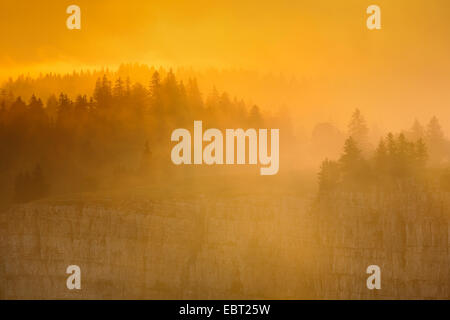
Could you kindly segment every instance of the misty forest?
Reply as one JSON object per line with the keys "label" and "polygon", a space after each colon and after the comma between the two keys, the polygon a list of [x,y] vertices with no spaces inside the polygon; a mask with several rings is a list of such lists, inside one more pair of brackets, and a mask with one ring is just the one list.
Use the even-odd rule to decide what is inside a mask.
{"label": "misty forest", "polygon": [[[352,115],[345,134],[330,123],[324,122],[316,125],[308,141],[295,138],[292,128],[294,120],[287,114],[275,117],[264,115],[256,105],[248,106],[243,101],[213,89],[205,98],[192,77],[185,83],[176,79],[173,72],[161,69],[153,72],[150,83],[132,83],[129,77],[123,79],[112,72],[111,79],[105,74],[93,80],[97,74],[47,75],[36,79],[23,77],[4,83],[0,93],[0,99],[1,197],[1,203],[25,202],[60,193],[89,191],[120,185],[123,181],[141,183],[167,179],[173,166],[169,160],[170,148],[170,132],[175,128],[192,125],[192,121],[204,119],[208,127],[227,128],[281,128],[284,145],[280,151],[286,158],[297,149],[316,155],[317,162],[321,164],[318,179],[319,194],[340,191],[357,191],[418,186],[450,191],[450,141],[445,138],[438,119],[434,116],[424,127],[416,120],[411,127],[397,133],[387,133],[376,141],[371,141],[365,119],[357,108]],[[86,78],[96,83],[91,95],[72,93],[72,98],[66,92],[51,92],[48,87],[57,87],[59,82],[73,86],[86,82]],[[282,163],[281,167],[285,172],[301,166],[303,160],[300,156]]]}
{"label": "misty forest", "polygon": [[[365,292],[365,268],[371,264],[378,264],[387,271],[383,279],[391,279],[380,298],[449,297],[448,251],[448,216],[450,184],[450,143],[435,116],[422,123],[417,120],[404,130],[371,134],[361,106],[349,114],[348,127],[340,128],[330,122],[317,123],[308,137],[296,135],[296,118],[287,113],[272,113],[212,88],[209,92],[201,92],[195,77],[180,81],[171,70],[151,69],[150,80],[144,82],[113,72],[89,72],[64,75],[48,74],[34,78],[22,76],[5,82],[0,89],[0,207],[11,221],[48,210],[41,206],[51,204],[55,219],[63,219],[59,199],[111,199],[117,194],[128,194],[120,205],[132,211],[136,203],[126,202],[144,189],[145,199],[156,199],[149,209],[135,208],[135,212],[147,212],[153,219],[149,229],[156,241],[146,245],[163,254],[158,244],[172,243],[168,235],[179,237],[179,243],[186,243],[187,256],[173,257],[166,261],[146,260],[148,264],[159,268],[154,277],[131,294],[135,297],[184,298],[344,298],[377,297],[377,292]],[[175,128],[191,127],[194,120],[203,120],[205,127],[224,128],[280,128],[280,172],[275,177],[260,177],[253,166],[175,166],[170,160],[170,134]],[[114,290],[114,285],[105,280],[91,296],[131,297],[130,292]],[[117,256],[128,267],[126,279],[136,273],[142,278],[146,270],[137,259],[132,266]],[[199,263],[213,270],[220,264],[226,264],[226,274],[201,272]],[[169,276],[161,269],[170,259],[181,266]],[[190,201],[177,195],[183,188],[200,192]],[[205,251],[222,252],[224,262],[212,261]],[[221,220],[223,232],[219,240],[207,226],[217,226]],[[102,237],[113,237],[115,232],[111,226]],[[290,280],[300,273],[302,278],[293,286]],[[0,295],[14,297],[14,293],[0,289]],[[130,250],[131,260],[140,257],[140,253]],[[94,215],[104,217],[94,204]],[[122,217],[116,223],[132,223]],[[240,253],[226,251],[230,245]],[[79,215],[90,215],[81,209]],[[191,223],[185,214],[191,212]],[[187,279],[183,285],[176,279]],[[144,228],[142,223],[131,228]],[[267,257],[278,257],[268,262]]]}

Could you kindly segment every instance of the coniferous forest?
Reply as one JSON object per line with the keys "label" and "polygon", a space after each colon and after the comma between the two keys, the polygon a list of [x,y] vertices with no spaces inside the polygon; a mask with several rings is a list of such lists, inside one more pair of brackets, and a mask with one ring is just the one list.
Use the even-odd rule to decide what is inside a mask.
{"label": "coniferous forest", "polygon": [[[359,109],[354,110],[346,130],[341,131],[331,123],[318,123],[309,138],[296,137],[293,131],[293,121],[288,114],[277,116],[266,114],[255,105],[248,105],[243,100],[212,88],[210,93],[201,92],[194,77],[184,81],[177,79],[171,70],[147,68],[146,72],[152,74],[148,83],[132,82],[129,76],[123,79],[120,72],[92,72],[62,76],[53,74],[32,78],[20,77],[3,83],[0,98],[0,144],[1,152],[0,169],[2,174],[0,199],[3,204],[31,201],[55,194],[92,191],[128,182],[156,181],[167,178],[174,169],[168,158],[170,151],[170,132],[175,128],[192,126],[194,120],[203,119],[208,127],[225,128],[249,128],[280,127],[282,131],[281,140],[289,147],[281,148],[284,172],[304,166],[304,154],[311,156],[314,162],[321,163],[318,174],[318,193],[364,191],[417,186],[446,191],[450,190],[450,143],[444,135],[438,119],[434,117],[424,126],[417,120],[408,128],[399,132],[387,132],[376,137],[370,137],[366,121]],[[71,96],[64,92],[51,92],[48,88],[59,84],[71,91]],[[90,94],[83,93],[90,91],[85,83],[93,83]],[[76,86],[81,88],[82,94],[76,94]]]}
{"label": "coniferous forest", "polygon": [[[436,116],[424,124],[416,119],[409,128],[373,134],[361,109],[354,108],[344,129],[329,121],[316,123],[309,135],[301,135],[296,128],[297,119],[288,113],[273,113],[214,88],[207,92],[201,91],[194,76],[183,80],[170,70],[147,68],[148,81],[133,81],[133,74],[125,77],[119,72],[75,73],[63,76],[51,74],[35,78],[23,77],[5,82],[0,90],[0,201],[5,232],[12,238],[18,231],[14,227],[23,225],[24,235],[41,238],[40,260],[32,265],[46,265],[53,259],[66,259],[60,254],[83,260],[84,250],[72,256],[75,245],[70,245],[61,253],[50,248],[54,245],[53,234],[67,244],[77,237],[77,232],[87,232],[90,236],[81,240],[86,246],[100,251],[95,254],[87,253],[88,259],[103,267],[109,263],[122,265],[128,273],[124,277],[112,274],[107,282],[93,280],[89,297],[184,298],[405,298],[448,297],[448,219],[450,183],[450,144]],[[170,162],[171,132],[177,128],[192,128],[193,120],[202,120],[206,128],[280,128],[280,171],[276,176],[260,177],[257,170],[248,165],[224,167],[210,166],[179,167]],[[382,277],[390,286],[381,295],[365,289],[365,268],[374,262],[389,272]],[[116,248],[107,246],[116,240],[123,246],[122,254],[113,253],[106,263],[99,252],[115,252]],[[42,238],[42,229],[26,234],[26,224],[46,226],[52,236]],[[5,289],[0,294],[9,297],[23,297],[25,292]],[[9,243],[5,255],[21,251],[15,244]],[[219,270],[218,263],[229,264],[224,275],[209,271]],[[172,242],[176,247],[162,254],[162,246]],[[139,291],[130,289],[128,280],[134,277]],[[211,258],[226,250],[222,263]],[[53,295],[60,296],[52,286],[47,286]],[[38,289],[30,297],[43,297]],[[160,252],[157,259],[147,252]],[[51,91],[57,87],[67,91]]]}
{"label": "coniferous forest", "polygon": [[1,182],[2,202],[26,202],[57,193],[91,191],[118,184],[128,178],[142,181],[160,179],[170,168],[170,134],[175,128],[191,126],[194,120],[205,119],[207,126],[221,128],[238,126],[259,128],[263,126],[263,116],[256,105],[248,106],[242,101],[214,90],[205,98],[200,91],[194,78],[184,83],[176,79],[172,71],[165,72],[164,78],[155,70],[150,82],[143,84],[118,77],[114,82],[105,75],[97,79],[91,95],[76,95],[70,98],[65,92],[54,92],[44,99],[30,86],[31,97],[27,99],[15,95],[11,88],[19,87],[21,81],[7,83],[2,91],[0,112],[1,170],[3,178]]}

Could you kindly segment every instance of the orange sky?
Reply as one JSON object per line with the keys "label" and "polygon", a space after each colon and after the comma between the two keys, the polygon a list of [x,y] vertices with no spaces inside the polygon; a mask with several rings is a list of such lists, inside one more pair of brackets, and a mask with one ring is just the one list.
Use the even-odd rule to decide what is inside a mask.
{"label": "orange sky", "polygon": [[[183,65],[225,67],[234,66],[265,70],[314,73],[313,74],[356,69],[372,64],[399,64],[403,67],[410,62],[419,63],[432,58],[431,64],[448,55],[450,28],[448,18],[450,4],[447,0],[431,1],[398,0],[394,1],[335,0],[303,1],[162,1],[135,0],[57,1],[3,0],[0,6],[1,17],[0,22],[2,48],[0,55],[1,69],[26,71],[37,65],[65,65],[69,68],[86,65],[107,65],[129,62],[163,63]],[[368,31],[365,26],[365,7],[376,2],[382,9],[382,31]],[[82,8],[82,31],[70,31],[65,28],[66,7],[74,2]]]}
{"label": "orange sky", "polygon": [[[450,117],[446,110],[450,102],[450,60],[450,23],[449,16],[450,0],[419,1],[415,0],[356,0],[226,1],[73,0],[69,1],[41,0],[2,0],[0,4],[1,17],[0,22],[0,78],[23,73],[33,74],[49,71],[63,72],[87,67],[116,66],[123,62],[139,62],[154,65],[229,68],[243,68],[264,73],[273,72],[312,80],[318,104],[327,104],[338,109],[344,106],[365,108],[368,115],[381,121],[386,117],[378,112],[378,108],[404,111],[411,110],[419,116],[428,117],[430,112],[442,113],[441,117]],[[369,31],[366,27],[366,7],[371,4],[378,4],[382,11],[382,31]],[[66,30],[66,7],[71,4],[80,5],[82,12],[82,31]],[[322,116],[335,114],[329,108]]]}

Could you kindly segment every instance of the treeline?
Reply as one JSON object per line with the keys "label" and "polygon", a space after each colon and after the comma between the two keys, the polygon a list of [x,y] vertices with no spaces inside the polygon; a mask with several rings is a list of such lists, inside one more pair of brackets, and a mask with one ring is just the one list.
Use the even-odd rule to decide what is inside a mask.
{"label": "treeline", "polygon": [[397,134],[390,133],[381,138],[376,148],[372,147],[368,138],[368,130],[360,111],[356,109],[349,124],[349,136],[345,141],[342,153],[337,160],[326,159],[322,162],[318,176],[319,186],[319,194],[324,195],[336,192],[361,192],[373,190],[391,190],[395,188],[423,187],[428,186],[438,187],[450,192],[450,181],[448,157],[449,153],[449,142],[446,140],[436,117],[431,119],[425,130],[416,119],[411,129]]}
{"label": "treeline", "polygon": [[373,155],[367,158],[363,154],[362,150],[358,146],[353,137],[349,137],[346,141],[342,155],[337,161],[326,160],[322,162],[319,174],[319,187],[320,193],[326,193],[336,191],[362,191],[374,186],[384,187],[399,182],[411,182],[424,173],[426,161],[428,157],[425,144],[420,140],[413,142],[407,140],[403,134],[399,134],[396,138],[391,132],[386,138],[382,139]]}
{"label": "treeline", "polygon": [[[410,130],[385,136],[379,144],[374,143],[361,112],[356,109],[350,121],[343,154],[338,156],[346,138],[339,130],[328,123],[317,125],[310,140],[299,141],[292,133],[290,116],[286,113],[281,116],[264,114],[255,106],[248,106],[242,101],[214,89],[206,96],[201,93],[195,78],[181,81],[170,71],[161,72],[154,70],[148,82],[132,82],[129,77],[122,78],[117,74],[127,74],[123,71],[115,74],[113,81],[108,71],[92,82],[93,73],[66,76],[47,75],[50,88],[61,81],[63,87],[77,86],[85,77],[91,85],[91,95],[83,94],[74,97],[65,92],[47,94],[49,89],[44,89],[46,81],[41,78],[37,80],[28,79],[22,83],[20,79],[7,82],[0,93],[0,204],[12,201],[21,202],[42,198],[50,194],[90,191],[102,188],[162,179],[173,172],[169,158],[171,146],[170,133],[176,128],[192,126],[194,120],[202,119],[205,126],[219,128],[278,128],[282,129],[280,154],[282,167],[300,168],[308,157],[316,151],[336,154],[336,161],[327,160],[323,163],[319,178],[321,192],[343,189],[362,189],[381,184],[390,185],[399,181],[418,180],[429,167],[439,167],[439,183],[450,190],[450,171],[445,171],[450,155],[450,143],[444,136],[438,120],[434,118],[424,127],[417,120]],[[35,93],[27,100],[15,95],[13,89],[19,92],[29,92],[33,87],[33,81],[37,81]],[[310,150],[305,146],[309,142],[314,147]],[[44,101],[41,95],[49,95]],[[315,165],[317,157],[312,157]]]}
{"label": "treeline", "polygon": [[[287,77],[280,74],[267,74],[243,69],[223,68],[204,68],[198,69],[182,67],[176,67],[173,72],[178,81],[183,81],[186,85],[190,79],[197,79],[201,92],[208,93],[215,86],[221,91],[225,90],[235,96],[247,98],[264,103],[264,107],[281,106],[286,105],[293,106],[301,103],[298,96],[302,94],[302,81],[291,77]],[[106,75],[108,79],[114,83],[118,78],[125,80],[129,78],[136,82],[147,85],[151,80],[154,73],[158,72],[161,78],[166,78],[171,69],[136,63],[124,63],[113,69],[104,68],[95,70],[90,69],[74,71],[66,74],[54,73],[42,73],[38,76],[22,75],[9,79],[0,85],[0,101],[9,95],[21,96],[24,100],[28,101],[34,92],[45,101],[50,96],[55,93],[63,92],[73,99],[79,94],[84,95],[91,95],[97,79]]]}
{"label": "treeline", "polygon": [[93,190],[103,185],[120,185],[123,177],[153,178],[171,164],[167,156],[171,147],[170,133],[174,128],[192,126],[193,120],[203,119],[207,126],[220,128],[233,127],[262,127],[264,122],[263,116],[257,106],[248,107],[244,102],[214,90],[206,97],[202,96],[195,79],[191,79],[186,83],[177,80],[170,70],[163,78],[156,70],[147,85],[118,77],[113,83],[105,74],[96,81],[92,96],[79,95],[73,100],[66,93],[52,94],[44,101],[34,94],[27,102],[11,93],[3,94],[0,103],[0,173],[2,177],[0,184],[0,203],[12,200],[19,202],[27,201],[45,196],[51,191],[59,193]]}

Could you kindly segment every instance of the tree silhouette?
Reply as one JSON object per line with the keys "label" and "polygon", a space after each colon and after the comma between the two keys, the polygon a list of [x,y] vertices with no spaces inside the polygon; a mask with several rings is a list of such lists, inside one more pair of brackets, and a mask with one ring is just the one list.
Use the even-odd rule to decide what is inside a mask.
{"label": "tree silhouette", "polygon": [[374,156],[374,161],[375,169],[378,174],[383,175],[383,176],[387,174],[389,170],[389,159],[388,150],[386,146],[386,144],[383,138],[382,138],[379,143]]}
{"label": "tree silhouette", "polygon": [[354,139],[351,136],[345,141],[343,153],[341,156],[339,161],[341,165],[344,172],[350,172],[356,165],[356,164],[362,160],[362,155],[361,151],[358,147]]}
{"label": "tree silhouette", "polygon": [[339,163],[326,159],[322,162],[318,176],[319,182],[319,194],[326,194],[336,190],[339,185],[341,176],[341,171],[339,165]]}
{"label": "tree silhouette", "polygon": [[351,119],[348,126],[348,131],[349,135],[362,151],[366,151],[368,147],[368,130],[366,122],[359,109],[356,109],[352,115]]}
{"label": "tree silhouette", "polygon": [[408,133],[408,138],[413,141],[416,141],[425,137],[425,130],[418,120],[416,118],[409,132]]}
{"label": "tree silhouette", "polygon": [[446,146],[447,144],[442,129],[438,120],[435,116],[430,121],[427,126],[426,133],[426,143],[428,147],[430,156],[430,161],[435,164],[440,164],[442,160],[446,157]]}

